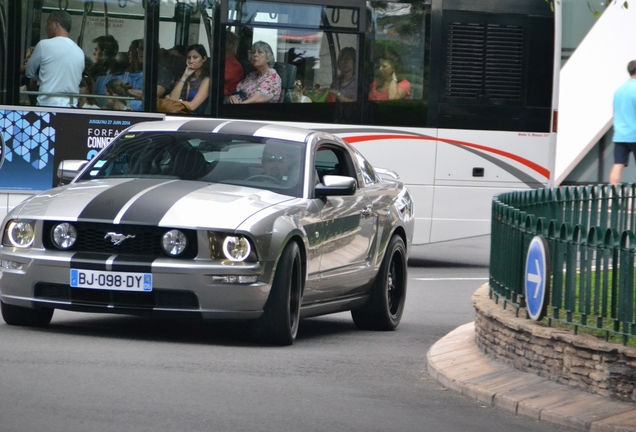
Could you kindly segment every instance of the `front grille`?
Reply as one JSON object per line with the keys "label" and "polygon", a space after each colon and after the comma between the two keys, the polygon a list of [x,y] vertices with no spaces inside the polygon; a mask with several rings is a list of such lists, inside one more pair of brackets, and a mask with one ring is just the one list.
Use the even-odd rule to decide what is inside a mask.
{"label": "front grille", "polygon": [[[78,240],[69,250],[76,252],[90,252],[112,254],[122,254],[138,256],[148,256],[155,257],[166,256],[161,244],[163,234],[171,228],[163,227],[154,227],[134,225],[121,225],[97,223],[78,222],[73,224],[78,232]],[[195,257],[197,252],[197,239],[196,230],[186,230],[180,229],[186,236],[188,240],[188,248],[179,258],[191,259]],[[51,234],[53,227],[60,222],[54,221],[45,221],[44,226],[43,244],[46,249],[57,250],[52,241]],[[110,238],[106,238],[109,233],[116,233],[131,236],[117,245]]]}
{"label": "front grille", "polygon": [[191,310],[199,308],[198,298],[193,292],[158,289],[148,292],[135,292],[71,288],[70,285],[45,283],[40,282],[35,285],[34,297],[39,299],[69,301],[73,304],[82,305],[124,307],[142,309],[165,308]]}

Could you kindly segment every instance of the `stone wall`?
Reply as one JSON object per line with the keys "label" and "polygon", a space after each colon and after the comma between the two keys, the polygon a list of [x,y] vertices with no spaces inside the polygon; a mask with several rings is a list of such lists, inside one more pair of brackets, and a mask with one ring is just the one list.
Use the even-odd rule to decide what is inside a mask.
{"label": "stone wall", "polygon": [[574,335],[572,329],[549,328],[544,322],[537,322],[525,318],[525,310],[520,311],[520,317],[516,317],[514,308],[503,309],[502,300],[497,304],[493,298],[489,298],[489,287],[486,283],[473,296],[473,304],[476,310],[476,342],[481,351],[524,372],[531,372],[548,379],[593,393],[625,401],[636,402],[636,348],[629,348],[587,335]]}

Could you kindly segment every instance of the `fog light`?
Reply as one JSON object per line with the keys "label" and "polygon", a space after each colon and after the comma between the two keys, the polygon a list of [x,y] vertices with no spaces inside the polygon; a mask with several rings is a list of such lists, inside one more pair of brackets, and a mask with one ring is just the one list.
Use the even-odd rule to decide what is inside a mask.
{"label": "fog light", "polygon": [[212,278],[214,282],[233,284],[245,284],[256,283],[258,280],[258,275],[231,275],[229,276],[213,276]]}
{"label": "fog light", "polygon": [[0,267],[1,269],[12,270],[22,270],[24,264],[16,262],[8,260],[0,260]]}
{"label": "fog light", "polygon": [[187,246],[187,239],[186,235],[182,232],[178,230],[174,229],[167,232],[163,235],[162,240],[162,246],[165,252],[170,256],[176,257],[182,254],[186,250]]}
{"label": "fog light", "polygon": [[56,225],[53,229],[51,233],[51,237],[54,245],[58,248],[64,250],[71,248],[77,240],[77,230],[72,224],[68,223],[61,223]]}

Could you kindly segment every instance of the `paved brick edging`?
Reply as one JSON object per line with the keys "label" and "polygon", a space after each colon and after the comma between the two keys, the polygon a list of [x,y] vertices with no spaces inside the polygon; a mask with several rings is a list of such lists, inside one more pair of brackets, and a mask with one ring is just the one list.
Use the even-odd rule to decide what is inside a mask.
{"label": "paved brick edging", "polygon": [[475,292],[472,299],[476,312],[475,326],[476,334],[476,343],[481,351],[521,371],[530,372],[553,381],[564,384],[593,393],[627,402],[636,402],[636,349],[603,341],[588,335],[574,335],[572,331],[548,327],[543,323],[516,317],[513,310],[504,308],[489,297],[489,287],[486,283]]}

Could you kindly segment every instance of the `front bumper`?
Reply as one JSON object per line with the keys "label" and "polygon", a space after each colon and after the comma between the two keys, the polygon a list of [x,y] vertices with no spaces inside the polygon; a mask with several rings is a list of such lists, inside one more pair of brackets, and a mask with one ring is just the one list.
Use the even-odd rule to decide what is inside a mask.
{"label": "front bumper", "polygon": [[[227,261],[194,260],[182,260],[166,258],[159,258],[143,261],[133,258],[123,264],[117,264],[117,271],[139,272],[141,266],[153,274],[153,286],[151,292],[114,291],[98,289],[70,288],[70,268],[79,268],[107,271],[112,270],[117,257],[101,254],[81,255],[66,252],[41,249],[22,249],[0,246],[0,298],[4,303],[25,307],[49,307],[75,311],[132,314],[150,314],[191,316],[206,319],[255,319],[261,315],[271,287],[271,276],[260,263],[239,263]],[[218,276],[235,276],[239,275],[258,276],[258,282],[247,284],[218,282]]]}

